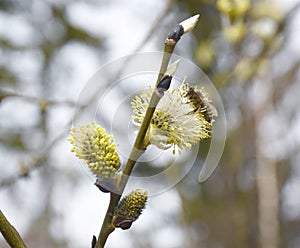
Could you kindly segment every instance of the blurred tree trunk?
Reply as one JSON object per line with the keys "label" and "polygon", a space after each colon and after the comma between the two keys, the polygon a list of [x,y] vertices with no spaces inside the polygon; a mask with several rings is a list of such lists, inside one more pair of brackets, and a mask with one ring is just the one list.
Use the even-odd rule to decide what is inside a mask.
{"label": "blurred tree trunk", "polygon": [[262,81],[269,89],[268,95],[263,103],[253,112],[256,126],[256,177],[258,196],[258,203],[260,244],[262,248],[274,248],[279,247],[279,206],[279,196],[276,169],[276,162],[266,156],[262,148],[269,142],[264,138],[268,136],[268,128],[262,123],[264,117],[269,115],[273,111],[272,100],[274,89],[271,80],[266,76]]}

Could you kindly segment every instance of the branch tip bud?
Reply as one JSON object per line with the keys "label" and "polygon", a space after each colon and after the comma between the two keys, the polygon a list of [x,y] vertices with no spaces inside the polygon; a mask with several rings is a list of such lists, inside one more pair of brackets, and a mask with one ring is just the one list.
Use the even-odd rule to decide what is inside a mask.
{"label": "branch tip bud", "polygon": [[179,24],[178,23],[168,35],[167,39],[170,40],[176,41],[175,42],[175,43],[179,40],[184,33],[184,29],[182,25]]}
{"label": "branch tip bud", "polygon": [[183,21],[178,25],[181,25],[183,27],[184,33],[185,34],[190,31],[193,30],[197,23],[199,19],[200,15],[201,14],[196,14],[198,15],[195,15]]}
{"label": "branch tip bud", "polygon": [[181,22],[174,27],[172,31],[168,34],[167,39],[167,41],[171,41],[172,40],[175,44],[182,36],[182,35],[187,33],[191,31],[196,25],[200,16],[201,15],[197,14]]}

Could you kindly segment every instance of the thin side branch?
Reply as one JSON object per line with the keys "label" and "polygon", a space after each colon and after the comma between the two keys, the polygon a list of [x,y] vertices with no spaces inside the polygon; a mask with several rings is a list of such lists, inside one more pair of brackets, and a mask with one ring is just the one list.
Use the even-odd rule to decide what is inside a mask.
{"label": "thin side branch", "polygon": [[2,212],[0,209],[0,231],[2,234],[4,238],[11,248],[26,248],[26,246],[23,240],[17,231],[10,223],[6,218]]}

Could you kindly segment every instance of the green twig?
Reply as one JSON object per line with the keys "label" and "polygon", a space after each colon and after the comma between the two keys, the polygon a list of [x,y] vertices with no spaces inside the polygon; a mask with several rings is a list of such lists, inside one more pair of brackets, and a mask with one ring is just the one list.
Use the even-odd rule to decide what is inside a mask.
{"label": "green twig", "polygon": [[4,238],[11,248],[26,248],[26,246],[24,242],[18,232],[10,223],[6,218],[2,212],[0,209],[0,231],[2,234]]}
{"label": "green twig", "polygon": [[109,235],[114,231],[115,227],[111,225],[113,215],[116,205],[119,201],[120,197],[120,195],[113,193],[111,193],[110,197],[110,201],[104,220],[102,226],[97,242],[95,246],[97,248],[103,248]]}
{"label": "green twig", "polygon": [[[103,248],[109,235],[113,232],[115,228],[111,224],[114,211],[120,199],[128,180],[131,173],[138,158],[143,154],[146,148],[144,145],[144,138],[148,129],[150,122],[156,107],[163,94],[160,94],[156,89],[152,96],[143,122],[136,139],[132,150],[130,154],[129,158],[123,171],[123,175],[120,185],[120,189],[118,194],[114,193],[110,193],[110,202],[102,226],[95,248]],[[175,61],[174,66],[171,66],[171,70],[170,73],[174,73],[179,61]],[[170,75],[169,73],[165,75]]]}
{"label": "green twig", "polygon": [[112,225],[112,219],[115,209],[119,202],[125,187],[128,181],[132,171],[139,157],[145,152],[147,144],[146,146],[144,142],[149,125],[157,105],[164,94],[158,89],[161,81],[162,81],[165,75],[172,76],[176,69],[179,61],[177,61],[167,70],[170,59],[173,52],[178,41],[184,33],[188,32],[194,27],[198,20],[199,14],[185,21],[174,27],[174,28],[169,34],[165,41],[164,52],[161,65],[154,92],[153,93],[147,110],[142,124],[137,135],[134,145],[132,149],[128,160],[123,171],[123,175],[120,185],[120,189],[118,194],[114,193],[110,193],[110,202],[101,229],[98,239],[96,243],[95,248],[103,248],[109,235],[116,229]]}

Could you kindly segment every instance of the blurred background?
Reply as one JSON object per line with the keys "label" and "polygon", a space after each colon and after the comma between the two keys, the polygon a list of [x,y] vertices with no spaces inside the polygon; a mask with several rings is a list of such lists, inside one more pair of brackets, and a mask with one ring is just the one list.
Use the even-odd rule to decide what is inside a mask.
{"label": "blurred background", "polygon": [[[226,115],[227,140],[223,155],[215,172],[205,183],[199,184],[198,179],[200,168],[196,163],[183,180],[171,189],[150,199],[148,206],[138,221],[127,231],[116,230],[109,238],[107,247],[175,248],[180,247],[196,248],[200,247],[215,248],[228,247],[295,248],[300,247],[300,168],[299,164],[300,132],[300,82],[300,7],[300,0],[217,0],[164,1],[152,0],[139,1],[53,0],[0,0],[0,209],[17,229],[29,247],[89,247],[92,235],[98,235],[108,202],[108,195],[101,194],[70,152],[70,146],[66,140],[73,116],[75,103],[89,77],[102,65],[116,58],[138,51],[162,51],[165,36],[175,24],[192,15],[201,13],[200,22],[192,33],[183,37],[176,48],[175,53],[194,62],[208,75],[222,98]],[[149,165],[136,172],[142,174],[155,169]],[[0,247],[9,247],[0,235]],[[199,150],[199,160],[203,160],[206,153]],[[109,71],[108,79],[115,76],[113,71]],[[202,145],[208,149],[210,142],[206,141]]]}

